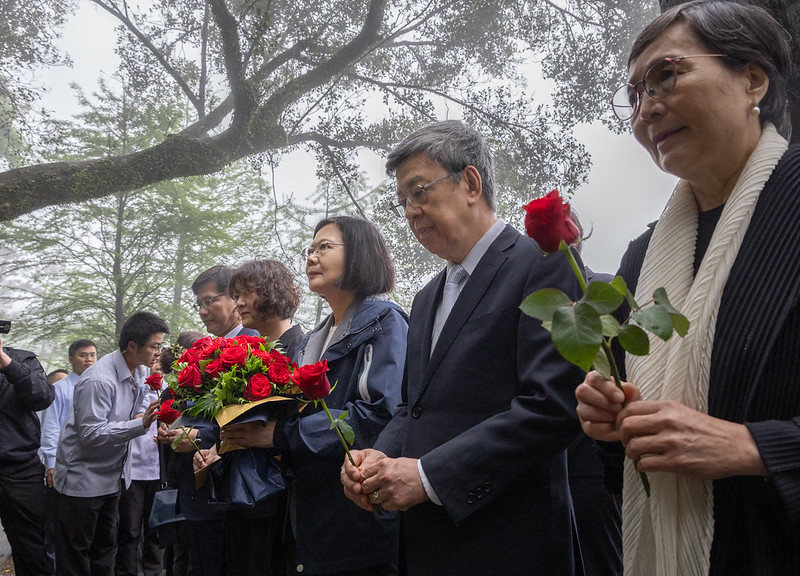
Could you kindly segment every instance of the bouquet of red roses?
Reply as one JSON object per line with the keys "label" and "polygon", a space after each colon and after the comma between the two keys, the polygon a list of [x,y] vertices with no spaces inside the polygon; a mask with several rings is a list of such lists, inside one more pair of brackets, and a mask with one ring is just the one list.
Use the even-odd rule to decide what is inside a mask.
{"label": "bouquet of red roses", "polygon": [[174,365],[177,376],[170,384],[175,400],[174,406],[189,416],[215,417],[222,426],[251,407],[268,401],[293,399],[299,396],[300,391],[290,377],[298,367],[287,357],[275,348],[275,343],[260,337],[241,335],[233,338],[203,338],[197,341],[178,358]]}

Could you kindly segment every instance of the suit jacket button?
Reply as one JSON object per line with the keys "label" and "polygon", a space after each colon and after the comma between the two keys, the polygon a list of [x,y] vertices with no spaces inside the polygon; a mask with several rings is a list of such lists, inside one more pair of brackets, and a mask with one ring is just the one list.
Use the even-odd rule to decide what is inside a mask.
{"label": "suit jacket button", "polygon": [[476,499],[476,495],[471,492],[469,493],[468,493],[466,497],[466,501],[468,504],[472,504],[475,503]]}
{"label": "suit jacket button", "polygon": [[482,488],[484,493],[489,493],[492,489],[492,484],[488,481],[483,483]]}
{"label": "suit jacket button", "polygon": [[474,491],[475,496],[477,499],[481,499],[484,495],[484,491],[481,487],[477,487]]}
{"label": "suit jacket button", "polygon": [[411,414],[414,419],[419,418],[422,412],[421,406],[417,405],[412,409],[412,412]]}

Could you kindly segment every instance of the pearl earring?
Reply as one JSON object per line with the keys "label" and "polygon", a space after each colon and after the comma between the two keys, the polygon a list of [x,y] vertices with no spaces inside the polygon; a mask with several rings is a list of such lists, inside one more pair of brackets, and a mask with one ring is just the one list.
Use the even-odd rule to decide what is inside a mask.
{"label": "pearl earring", "polygon": [[754,102],[752,107],[750,111],[751,115],[756,117],[759,116],[761,111],[758,105],[758,102]]}

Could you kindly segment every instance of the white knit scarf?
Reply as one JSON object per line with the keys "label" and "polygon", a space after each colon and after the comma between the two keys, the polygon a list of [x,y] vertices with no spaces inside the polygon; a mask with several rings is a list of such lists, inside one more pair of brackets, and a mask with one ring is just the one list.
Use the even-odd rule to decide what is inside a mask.
{"label": "white knit scarf", "polygon": [[[725,206],[696,276],[692,278],[698,215],[698,209],[690,184],[680,180],[654,230],[645,256],[635,298],[641,304],[648,301],[657,287],[664,287],[672,304],[691,321],[690,330],[685,338],[674,336],[666,342],[652,336],[649,356],[626,356],[627,378],[638,386],[644,400],[674,400],[707,414],[709,368],[717,315],[722,293],[748,227],[760,193],[788,145],[771,124],[767,124],[757,145],[747,162]],[[713,505],[712,482],[670,473],[650,473],[651,497],[647,498],[632,461],[626,459],[623,496],[623,540],[624,572],[626,576],[708,576],[710,564],[710,550],[713,533]]]}

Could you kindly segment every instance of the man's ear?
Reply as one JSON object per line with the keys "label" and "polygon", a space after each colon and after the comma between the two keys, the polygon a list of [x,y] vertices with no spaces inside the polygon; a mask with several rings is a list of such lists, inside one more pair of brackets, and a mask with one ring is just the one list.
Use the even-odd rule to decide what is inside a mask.
{"label": "man's ear", "polygon": [[483,194],[482,189],[482,181],[479,171],[473,166],[469,164],[462,172],[462,177],[467,184],[467,191],[469,203],[473,204],[482,198]]}

